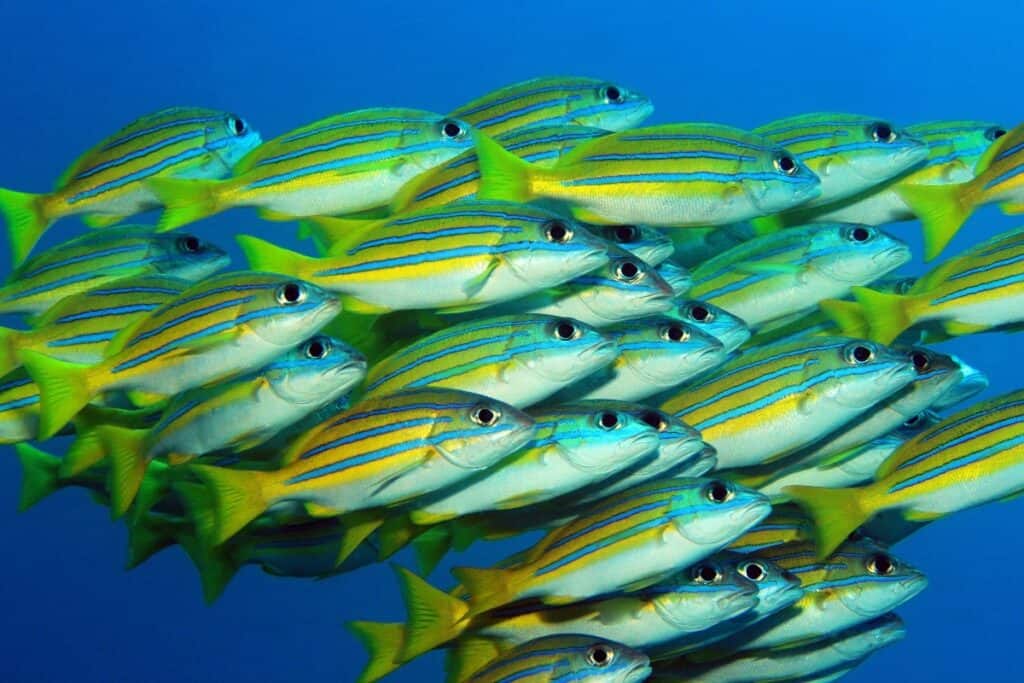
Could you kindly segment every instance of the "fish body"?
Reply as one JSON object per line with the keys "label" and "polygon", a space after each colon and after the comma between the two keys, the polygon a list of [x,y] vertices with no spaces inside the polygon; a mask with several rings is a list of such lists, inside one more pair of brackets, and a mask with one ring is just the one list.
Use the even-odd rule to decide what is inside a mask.
{"label": "fish body", "polygon": [[642,683],[650,674],[649,660],[644,654],[619,644],[579,635],[558,635],[532,641],[515,648],[474,673],[467,679],[468,683],[554,683],[567,680],[582,683]]}

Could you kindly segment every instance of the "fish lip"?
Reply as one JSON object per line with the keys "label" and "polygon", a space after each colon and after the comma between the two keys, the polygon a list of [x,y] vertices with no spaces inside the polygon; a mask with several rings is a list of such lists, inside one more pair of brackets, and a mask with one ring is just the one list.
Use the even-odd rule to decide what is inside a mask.
{"label": "fish lip", "polygon": [[[642,298],[637,302],[642,305],[644,310],[655,310],[655,312],[662,312],[670,310],[674,304],[674,292],[662,292],[658,291],[647,295]],[[653,309],[654,305],[659,308]]]}
{"label": "fish lip", "polygon": [[749,340],[752,335],[750,328],[744,323],[742,327],[738,325],[724,330],[721,335],[716,337],[722,345],[726,353],[730,353]]}
{"label": "fish lip", "polygon": [[899,244],[891,247],[875,255],[872,259],[873,263],[878,264],[891,270],[907,262],[913,257],[910,249],[907,245]]}
{"label": "fish lip", "polygon": [[[599,362],[606,364],[618,356],[618,350],[616,344],[610,340],[603,340],[585,349],[580,351],[577,357],[578,361],[586,365],[590,365]],[[600,367],[593,367],[594,371]]]}
{"label": "fish lip", "polygon": [[788,584],[778,590],[768,594],[767,599],[763,598],[759,599],[760,604],[774,612],[784,608],[795,603],[803,597],[805,590],[801,584]]}
{"label": "fish lip", "polygon": [[623,679],[623,683],[640,683],[648,678],[652,672],[652,668],[648,660],[640,662],[633,666],[625,675]]}
{"label": "fish lip", "polygon": [[717,606],[721,612],[727,613],[731,616],[735,616],[754,608],[759,602],[756,590],[744,591],[736,592],[723,597],[716,601]]}

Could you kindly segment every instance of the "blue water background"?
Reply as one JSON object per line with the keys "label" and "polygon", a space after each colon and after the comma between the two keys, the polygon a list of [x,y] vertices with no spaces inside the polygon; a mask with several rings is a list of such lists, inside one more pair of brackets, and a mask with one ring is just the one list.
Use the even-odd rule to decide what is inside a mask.
{"label": "blue water background", "polygon": [[[0,1],[0,186],[44,192],[79,153],[140,114],[171,105],[199,105],[237,111],[269,138],[329,114],[370,106],[410,106],[443,112],[500,85],[544,74],[578,74],[608,79],[649,94],[658,108],[651,122],[709,121],[752,127],[792,113],[833,110],[872,114],[906,124],[938,119],[987,119],[1014,126],[1022,117],[1021,11],[1017,3],[849,3],[511,2],[507,3],[313,2],[16,2]],[[0,454],[0,681],[353,681],[364,661],[363,650],[341,626],[347,619],[400,619],[399,595],[386,565],[325,581],[287,580],[245,567],[211,609],[203,604],[195,571],[179,549],[166,550],[135,571],[124,572],[125,531],[81,491],[62,491],[24,515],[15,514],[21,472],[9,447]],[[1024,500],[963,513],[926,529],[896,550],[926,571],[932,582],[926,592],[900,610],[910,629],[907,640],[875,656],[846,681],[1019,681],[1015,664],[1024,611],[1023,552],[1018,533]],[[990,374],[992,396],[1023,387],[1022,336],[983,335],[942,345]],[[260,222],[252,212],[236,210],[193,227],[200,235],[232,248],[237,268],[245,265],[230,237],[239,231],[256,234],[294,248],[298,246],[293,225]],[[946,252],[952,253],[1017,223],[991,207],[976,214]],[[392,678],[397,682],[442,681],[440,656],[420,659]],[[487,564],[508,546],[491,546],[457,557],[461,564]],[[49,231],[44,245],[67,239],[85,228],[70,218]],[[909,222],[891,228],[921,253],[917,225]],[[446,564],[434,579],[446,581]]]}

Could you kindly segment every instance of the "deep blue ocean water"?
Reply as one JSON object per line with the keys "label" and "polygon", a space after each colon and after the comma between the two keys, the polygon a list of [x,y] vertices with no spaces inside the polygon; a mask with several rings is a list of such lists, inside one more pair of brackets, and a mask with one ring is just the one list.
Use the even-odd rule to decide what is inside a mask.
{"label": "deep blue ocean water", "polygon": [[[650,122],[713,121],[751,128],[788,114],[831,110],[871,114],[903,124],[954,118],[993,120],[1010,127],[1022,119],[1020,38],[1021,12],[1017,3],[610,3],[606,2],[422,3],[359,0],[287,3],[183,0],[151,3],[0,2],[1,186],[43,192],[80,152],[142,113],[177,104],[236,110],[268,138],[332,113],[370,106],[410,106],[443,112],[496,87],[525,78],[553,74],[589,75],[618,82],[652,96],[657,110]],[[364,662],[363,650],[341,626],[347,619],[399,619],[402,611],[391,573],[382,565],[325,581],[286,580],[246,567],[212,608],[203,604],[195,571],[179,549],[166,550],[132,573],[123,571],[125,532],[81,491],[62,491],[25,514],[15,514],[21,472],[10,448],[3,448],[0,457],[0,681],[353,681]],[[967,512],[933,525],[897,547],[896,553],[924,569],[932,581],[926,592],[900,610],[909,628],[907,640],[878,654],[845,681],[1019,681],[1015,662],[1024,612],[1023,551],[1017,536],[1024,500]],[[993,381],[986,397],[1023,387],[1022,336],[980,335],[941,345],[985,371]],[[243,231],[297,247],[293,225],[261,222],[249,211],[233,211],[193,227],[202,236],[234,249],[236,267],[245,265],[230,236]],[[1017,224],[990,207],[977,213],[948,249],[947,255]],[[441,680],[440,657],[432,654],[392,677],[397,682]],[[44,245],[62,241],[85,228],[69,218],[47,233]],[[490,546],[459,557],[459,564],[487,564],[499,551]],[[917,224],[891,227],[921,252]],[[906,272],[921,272],[919,259]]]}

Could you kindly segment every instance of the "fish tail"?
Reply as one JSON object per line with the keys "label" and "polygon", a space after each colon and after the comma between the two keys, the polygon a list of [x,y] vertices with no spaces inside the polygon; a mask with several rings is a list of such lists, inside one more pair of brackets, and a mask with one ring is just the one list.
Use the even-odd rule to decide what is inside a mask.
{"label": "fish tail", "polygon": [[301,221],[299,225],[299,237],[312,239],[318,251],[322,254],[326,255],[334,252],[337,245],[347,245],[354,238],[360,238],[372,221],[327,217],[313,217],[306,220]]}
{"label": "fish tail", "polygon": [[88,470],[105,459],[108,454],[107,445],[97,432],[97,427],[76,423],[76,436],[62,461],[60,473],[62,477],[68,478],[76,476]]}
{"label": "fish tail", "polygon": [[148,460],[145,450],[146,431],[113,426],[103,425],[95,429],[100,442],[104,445],[110,466],[108,485],[111,497],[111,511],[113,518],[124,516],[137,494],[146,471]]}
{"label": "fish tail", "polygon": [[14,266],[20,264],[29,254],[51,223],[44,211],[42,201],[43,195],[19,192],[0,188],[0,212],[6,221]]}
{"label": "fish tail", "polygon": [[463,683],[502,654],[502,649],[497,641],[488,638],[474,637],[465,637],[458,640],[448,651],[445,661],[446,683]]}
{"label": "fish tail", "polygon": [[371,683],[380,679],[398,668],[400,653],[405,637],[405,629],[404,624],[363,621],[354,621],[347,624],[348,630],[357,638],[367,651],[369,658],[367,665],[356,680],[356,683]]}
{"label": "fish tail", "polygon": [[0,376],[6,375],[9,371],[14,369],[21,364],[19,357],[20,344],[24,334],[24,331],[4,327],[0,327]]}
{"label": "fish tail", "polygon": [[852,292],[858,304],[870,331],[870,338],[884,344],[889,344],[914,323],[908,304],[908,298],[904,295],[876,291],[866,287],[852,287]]}
{"label": "fish tail", "polygon": [[527,202],[532,198],[531,189],[531,182],[534,171],[533,166],[505,149],[496,141],[482,133],[475,132],[474,137],[481,173],[480,185],[476,195],[478,199],[504,200],[514,202]]}
{"label": "fish tail", "polygon": [[785,222],[780,215],[759,216],[749,221],[754,230],[754,234],[758,236],[776,233],[785,228]]}
{"label": "fish tail", "polygon": [[405,662],[458,638],[469,623],[465,618],[470,610],[467,603],[434,587],[412,572],[400,567],[396,567],[401,591],[408,615],[408,622],[405,639],[402,647],[400,661]]}
{"label": "fish tail", "polygon": [[141,481],[131,509],[129,523],[135,523],[144,516],[161,500],[170,492],[170,480],[168,476],[168,466],[162,462],[154,460],[149,462]]}
{"label": "fish tail", "polygon": [[376,530],[380,527],[384,520],[381,511],[374,509],[368,509],[347,514],[342,519],[345,529],[340,542],[338,556],[334,567],[340,567],[357,548]]}
{"label": "fish tail", "polygon": [[413,540],[412,544],[420,574],[424,576],[428,576],[452,548],[452,535],[447,525],[438,525],[431,528]]}
{"label": "fish tail", "polygon": [[161,232],[172,230],[176,228],[216,214],[226,208],[222,205],[220,189],[225,181],[209,180],[191,180],[154,177],[145,182],[164,206],[164,210],[158,222],[157,230]]}
{"label": "fish tail", "polygon": [[229,583],[241,567],[241,563],[230,543],[214,547],[201,543],[192,534],[180,534],[178,541],[195,565],[199,573],[204,599],[207,605],[213,604],[223,593]]}
{"label": "fish tail", "polygon": [[407,515],[397,515],[389,518],[381,527],[378,532],[379,552],[379,559],[384,560],[393,555],[413,541],[424,529],[413,523]]}
{"label": "fish tail", "polygon": [[44,440],[53,436],[87,405],[95,394],[90,381],[90,373],[92,366],[63,361],[31,350],[25,349],[21,355],[25,369],[40,389],[39,439]]}
{"label": "fish tail", "polygon": [[128,554],[126,562],[126,569],[132,569],[140,565],[158,552],[179,542],[178,538],[179,530],[175,524],[154,517],[147,514],[128,527]]}
{"label": "fish tail", "polygon": [[212,540],[216,532],[216,520],[212,498],[208,489],[202,484],[186,481],[176,481],[170,486],[174,493],[179,496],[184,507],[192,521],[198,539],[206,545],[213,546]]}
{"label": "fish tail", "polygon": [[14,448],[22,466],[23,475],[18,507],[18,512],[24,512],[55,491],[59,488],[59,468],[61,459],[26,443],[17,443]]}
{"label": "fish tail", "polygon": [[912,185],[896,189],[898,193],[922,222],[925,261],[930,261],[939,255],[957,233],[974,209],[973,204],[967,200],[967,183],[956,185],[940,185],[936,186]]}
{"label": "fish tail", "polygon": [[866,522],[872,514],[861,505],[861,490],[856,488],[846,488],[834,489],[806,486],[787,486],[781,491],[808,513],[814,522],[817,547],[819,558],[825,558],[847,539],[850,533]]}
{"label": "fish tail", "polygon": [[472,614],[479,614],[508,603],[512,601],[508,572],[502,569],[457,567],[452,569],[452,574],[461,582],[467,593],[471,596],[469,602]]}
{"label": "fish tail", "polygon": [[834,299],[820,301],[820,308],[833,322],[844,335],[859,338],[867,338],[870,333],[870,327],[859,303]]}
{"label": "fish tail", "polygon": [[214,527],[211,539],[213,545],[220,545],[232,537],[267,509],[268,503],[265,498],[262,485],[263,473],[256,471],[236,470],[204,465],[191,465],[190,470],[201,479],[212,495],[212,503],[214,514]]}
{"label": "fish tail", "polygon": [[252,270],[291,275],[298,275],[308,270],[311,263],[315,263],[316,259],[284,248],[258,238],[247,235],[237,235],[236,241],[246,257]]}

